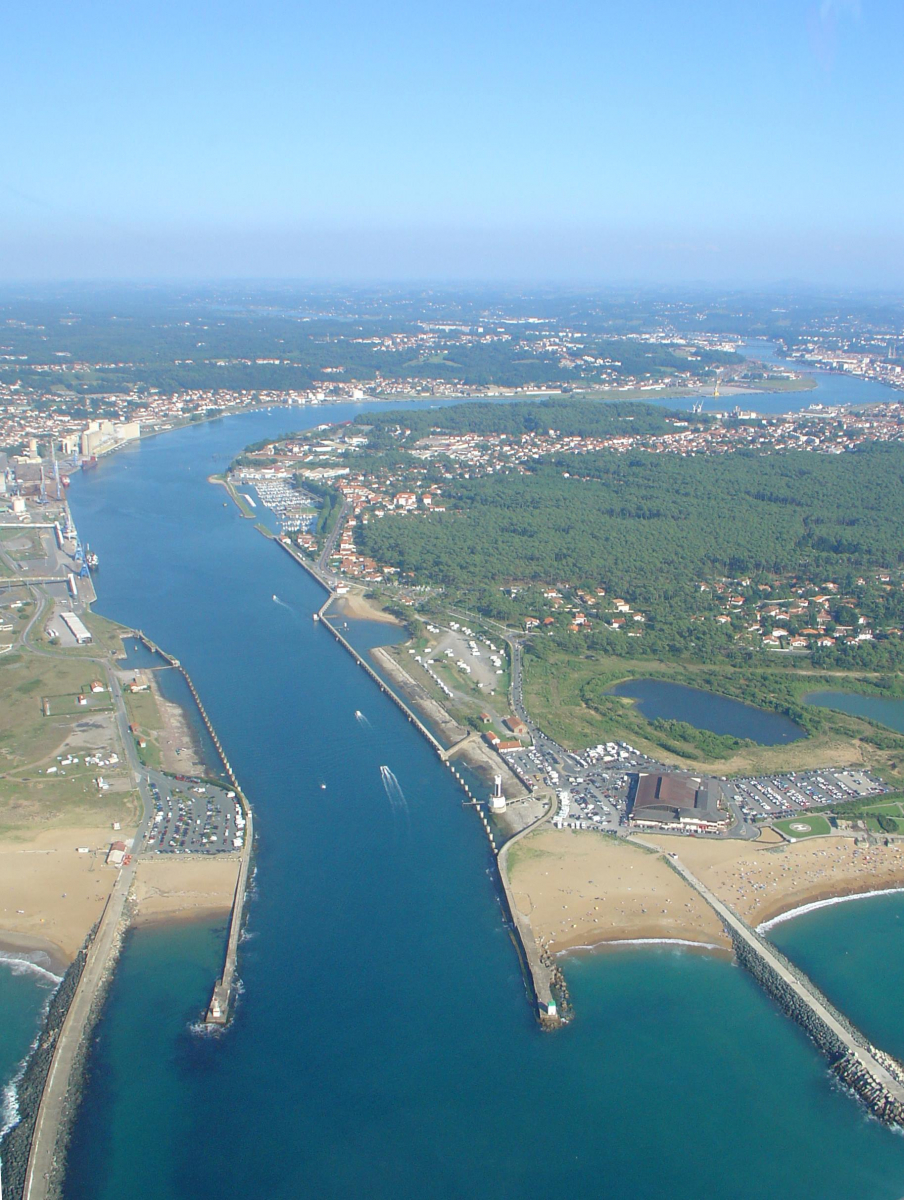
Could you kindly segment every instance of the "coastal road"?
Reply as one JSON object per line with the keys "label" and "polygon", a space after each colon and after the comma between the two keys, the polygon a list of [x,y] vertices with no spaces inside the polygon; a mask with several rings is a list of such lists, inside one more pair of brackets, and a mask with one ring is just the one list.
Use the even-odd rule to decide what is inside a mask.
{"label": "coastal road", "polygon": [[327,564],[342,530],[346,518],[351,508],[350,502],[346,499],[343,504],[333,530],[328,537],[317,563],[319,569],[322,573],[327,574]]}
{"label": "coastal road", "polygon": [[154,809],[147,776],[138,757],[135,741],[130,729],[128,717],[119,681],[105,660],[103,664],[114,703],[118,728],[125,754],[142,801],[143,812],[132,843],[133,854],[137,854],[143,845]]}
{"label": "coastal road", "polygon": [[528,729],[535,746],[540,750],[552,755],[567,772],[573,774],[583,770],[575,757],[542,731],[531,717],[525,705],[523,691],[523,640],[510,637],[505,638],[510,648],[511,670],[511,698],[513,711],[524,723]]}

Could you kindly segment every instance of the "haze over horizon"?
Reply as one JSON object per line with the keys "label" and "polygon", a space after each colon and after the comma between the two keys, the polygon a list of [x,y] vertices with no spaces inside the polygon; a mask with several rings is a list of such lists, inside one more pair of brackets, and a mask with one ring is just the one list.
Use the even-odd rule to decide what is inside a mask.
{"label": "haze over horizon", "polygon": [[105,0],[75,6],[48,0],[36,6],[4,9],[1,60],[16,114],[7,124],[5,165],[0,181],[0,282],[55,280],[299,279],[338,282],[409,281],[764,284],[783,279],[847,287],[896,287],[904,277],[904,215],[900,209],[902,88],[900,66],[904,10],[889,0],[803,0],[677,5],[658,0],[632,5],[565,0],[553,9],[536,3],[445,6],[402,0],[380,9],[352,0],[330,6],[230,0],[221,5],[142,2],[124,9]]}

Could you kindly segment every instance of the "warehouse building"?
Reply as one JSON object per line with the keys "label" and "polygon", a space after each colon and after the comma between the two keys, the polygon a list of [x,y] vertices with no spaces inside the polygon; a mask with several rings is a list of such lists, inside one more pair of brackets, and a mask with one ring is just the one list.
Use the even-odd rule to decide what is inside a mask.
{"label": "warehouse building", "polygon": [[659,774],[639,773],[633,783],[629,797],[629,814],[632,825],[661,828],[698,829],[706,831],[720,831],[731,821],[729,812],[720,806],[722,794],[718,781],[675,772]]}

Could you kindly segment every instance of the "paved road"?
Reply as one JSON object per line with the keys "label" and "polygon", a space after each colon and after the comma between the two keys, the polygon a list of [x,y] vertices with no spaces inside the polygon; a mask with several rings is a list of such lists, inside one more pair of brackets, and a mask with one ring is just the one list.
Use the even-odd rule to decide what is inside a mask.
{"label": "paved road", "polygon": [[573,774],[584,771],[574,756],[542,731],[531,717],[525,705],[523,693],[523,641],[518,638],[507,638],[510,649],[512,676],[512,706],[515,713],[526,725],[537,748],[553,755],[568,773]]}
{"label": "paved road", "polygon": [[342,530],[346,518],[351,508],[351,503],[348,500],[344,501],[335,525],[326,542],[317,563],[318,569],[325,574],[327,573],[327,564]]}

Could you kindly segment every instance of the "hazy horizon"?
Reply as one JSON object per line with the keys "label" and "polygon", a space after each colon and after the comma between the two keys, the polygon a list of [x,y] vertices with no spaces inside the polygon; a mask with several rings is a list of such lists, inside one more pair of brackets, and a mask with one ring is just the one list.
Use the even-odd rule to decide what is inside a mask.
{"label": "hazy horizon", "polygon": [[904,280],[904,216],[899,205],[904,169],[899,152],[903,92],[899,64],[904,11],[889,0],[770,0],[684,5],[652,0],[631,7],[566,0],[552,12],[538,3],[442,6],[401,0],[378,10],[357,0],[323,6],[277,0],[119,6],[105,0],[74,6],[53,1],[3,13],[0,58],[14,107],[0,182],[0,281],[286,279],[348,283],[702,284],[756,287],[790,279],[819,286],[896,287]]}

